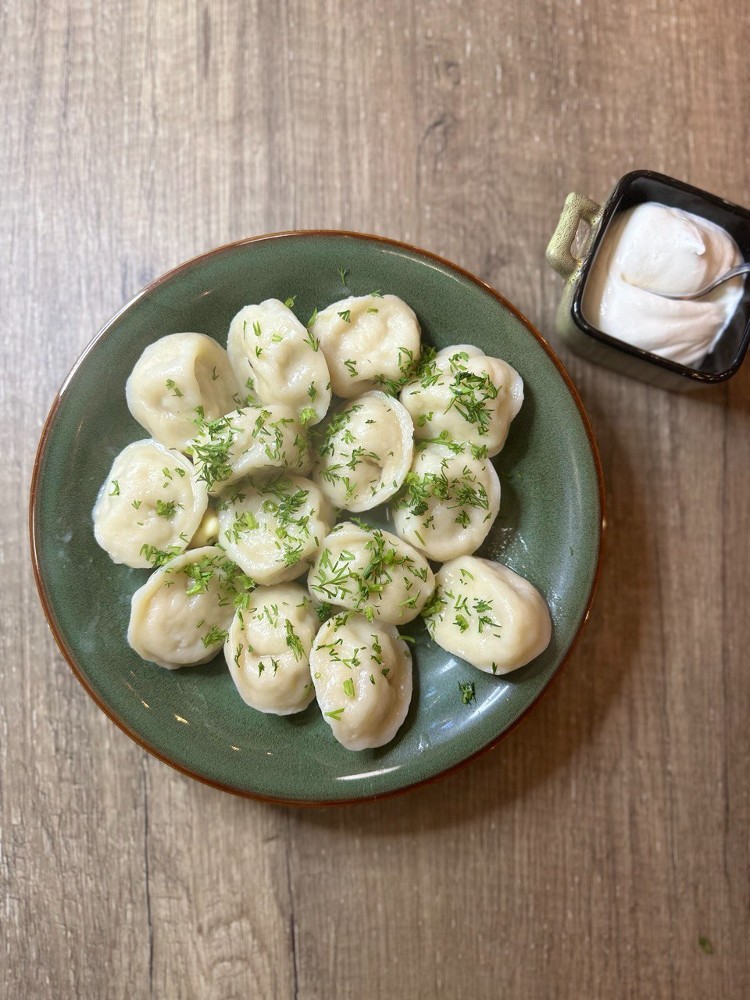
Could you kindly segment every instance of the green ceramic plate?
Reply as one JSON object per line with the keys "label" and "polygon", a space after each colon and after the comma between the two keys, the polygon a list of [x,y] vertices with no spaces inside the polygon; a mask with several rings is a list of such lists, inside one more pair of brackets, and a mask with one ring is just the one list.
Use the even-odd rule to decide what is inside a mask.
{"label": "green ceramic plate", "polygon": [[[239,794],[297,803],[345,802],[393,793],[441,775],[495,744],[536,701],[565,659],[589,611],[599,560],[602,484],[596,447],[578,396],[557,358],[531,325],[502,297],[468,273],[428,253],[385,239],[337,232],[309,232],[262,237],[223,247],[185,264],[151,284],[106,325],[77,362],[54,403],[41,438],[31,493],[32,556],[42,604],[60,649],[87,691],[116,724],[155,756],[198,779]],[[531,664],[503,678],[483,674],[434,645],[420,624],[409,627],[415,639],[415,692],[408,719],[391,745],[353,754],[337,744],[314,703],[301,715],[280,718],[253,712],[240,700],[221,657],[207,665],[170,672],[141,661],[125,642],[131,596],[148,573],[115,565],[93,540],[91,513],[94,500],[117,452],[144,433],[126,409],[124,381],[146,345],[165,334],[185,330],[206,332],[224,344],[230,319],[245,303],[296,295],[294,310],[301,319],[346,294],[364,294],[376,288],[399,295],[416,310],[426,339],[438,347],[467,341],[510,362],[525,379],[525,403],[496,462],[503,489],[500,515],[479,554],[501,560],[533,582],[549,600],[554,624],[551,646]],[[474,680],[477,700],[463,705],[458,684]]]}

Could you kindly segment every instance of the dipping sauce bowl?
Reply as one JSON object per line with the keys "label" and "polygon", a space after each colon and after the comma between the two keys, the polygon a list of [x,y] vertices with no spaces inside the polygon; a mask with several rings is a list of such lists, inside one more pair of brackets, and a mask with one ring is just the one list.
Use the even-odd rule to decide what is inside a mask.
{"label": "dipping sauce bowl", "polygon": [[[566,281],[557,313],[556,329],[563,342],[578,355],[622,373],[665,388],[682,391],[724,382],[738,372],[750,343],[750,288],[747,283],[735,312],[698,367],[690,367],[642,349],[597,329],[586,317],[583,306],[586,284],[610,223],[621,212],[645,202],[655,202],[700,216],[725,229],[737,244],[744,260],[750,259],[750,210],[668,176],[647,170],[629,172],[620,179],[602,206],[586,197],[573,193],[567,196],[557,226],[546,251],[546,260]],[[581,237],[582,223],[589,228]]]}

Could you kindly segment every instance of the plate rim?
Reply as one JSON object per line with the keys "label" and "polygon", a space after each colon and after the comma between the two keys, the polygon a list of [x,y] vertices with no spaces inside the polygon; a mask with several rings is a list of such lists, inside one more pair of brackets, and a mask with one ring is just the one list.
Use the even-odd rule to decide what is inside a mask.
{"label": "plate rim", "polygon": [[[59,651],[74,675],[91,699],[110,720],[143,750],[180,773],[220,791],[245,799],[301,808],[321,808],[370,802],[402,795],[448,776],[469,765],[479,757],[498,746],[533,710],[569,661],[589,618],[600,578],[605,528],[605,487],[602,465],[592,425],[577,389],[561,360],[541,333],[522,312],[492,286],[468,270],[439,254],[393,238],[357,231],[333,229],[294,229],[263,234],[225,243],[190,258],[163,273],[148,283],[111,316],[85,346],[58,389],[43,425],[35,454],[29,491],[28,526],[33,575],[45,618]],[[109,706],[92,687],[77,663],[55,622],[52,606],[40,568],[37,507],[39,479],[46,449],[58,410],[72,381],[94,347],[121,317],[161,285],[211,258],[252,244],[296,237],[341,237],[378,243],[428,259],[456,273],[496,299],[502,307],[513,315],[540,344],[560,374],[576,406],[586,434],[596,474],[599,515],[597,522],[596,561],[585,605],[571,642],[556,669],[528,706],[500,733],[474,752],[434,774],[408,783],[401,787],[344,798],[291,799],[234,787],[201,774],[166,755],[148,742]]]}

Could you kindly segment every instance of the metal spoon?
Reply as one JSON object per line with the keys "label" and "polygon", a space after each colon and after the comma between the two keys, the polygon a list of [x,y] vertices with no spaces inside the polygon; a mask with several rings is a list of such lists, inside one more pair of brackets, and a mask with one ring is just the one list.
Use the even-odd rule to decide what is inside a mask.
{"label": "metal spoon", "polygon": [[750,260],[743,263],[729,270],[701,288],[692,292],[676,293],[656,292],[659,296],[673,300],[693,300],[701,298],[725,282],[739,275],[750,272]]}

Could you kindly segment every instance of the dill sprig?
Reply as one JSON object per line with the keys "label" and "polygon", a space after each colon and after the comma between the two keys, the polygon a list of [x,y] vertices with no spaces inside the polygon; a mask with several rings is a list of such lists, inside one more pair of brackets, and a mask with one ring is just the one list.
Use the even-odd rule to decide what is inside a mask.
{"label": "dill sprig", "polygon": [[156,511],[157,515],[166,519],[172,519],[176,514],[178,508],[183,508],[183,505],[174,500],[166,501],[157,498],[156,503]]}
{"label": "dill sprig", "polygon": [[211,489],[216,483],[230,478],[232,471],[230,460],[231,449],[238,432],[229,415],[225,415],[210,421],[205,419],[203,408],[198,406],[194,422],[198,429],[198,435],[191,441],[189,449],[199,469],[198,478],[206,483],[207,488]]}
{"label": "dill sprig", "polygon": [[286,644],[292,652],[296,660],[302,660],[305,655],[304,647],[299,637],[294,630],[292,623],[288,618],[285,622],[285,638]]}
{"label": "dill sprig", "polygon": [[141,546],[140,553],[143,557],[149,561],[153,567],[159,567],[164,565],[177,555],[181,554],[185,550],[180,546],[169,546],[165,549],[161,549],[151,544],[146,543]]}
{"label": "dill sprig", "polygon": [[405,384],[411,380],[420,364],[420,357],[410,349],[400,346],[398,350],[398,376],[394,378],[381,374],[375,377],[374,381],[381,390],[392,396],[397,396]]}
{"label": "dill sprig", "polygon": [[207,633],[200,638],[205,648],[224,642],[227,637],[227,630],[215,624],[212,625]]}
{"label": "dill sprig", "polygon": [[475,684],[472,680],[468,682],[458,682],[458,685],[461,697],[462,704],[467,705],[476,700]]}
{"label": "dill sprig", "polygon": [[450,385],[451,400],[447,410],[455,409],[464,419],[468,423],[476,425],[479,434],[486,434],[489,429],[492,413],[487,403],[497,398],[499,391],[487,373],[478,374],[467,371],[458,371]]}

